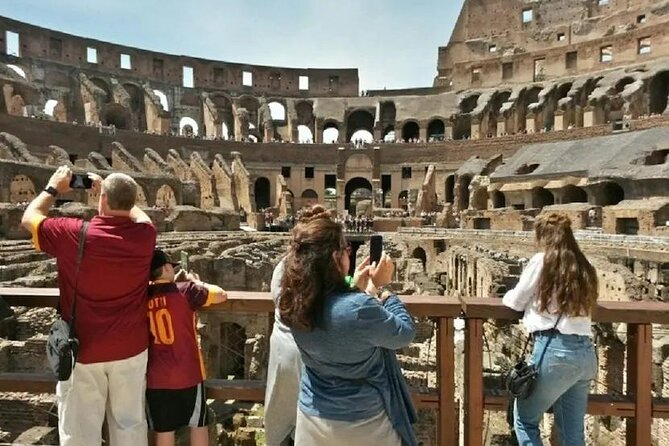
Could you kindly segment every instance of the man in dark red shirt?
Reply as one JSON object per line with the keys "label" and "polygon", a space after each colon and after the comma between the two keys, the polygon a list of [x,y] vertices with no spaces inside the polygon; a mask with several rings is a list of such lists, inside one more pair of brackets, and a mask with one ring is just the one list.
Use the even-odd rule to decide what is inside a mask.
{"label": "man in dark red shirt", "polygon": [[228,297],[220,287],[202,282],[195,273],[184,274],[186,281],[175,281],[175,264],[162,250],[156,250],[151,265],[151,284],[149,288],[148,315],[151,333],[147,377],[147,398],[149,427],[156,432],[156,446],[174,446],[175,441],[174,432],[184,426],[190,426],[190,446],[208,446],[208,419],[204,384],[205,374],[204,365],[197,339],[195,312],[201,307],[222,302]]}
{"label": "man in dark red shirt", "polygon": [[47,214],[57,195],[69,192],[72,173],[68,167],[61,165],[50,179],[46,188],[29,204],[21,222],[32,234],[35,248],[56,257],[60,292],[60,307],[63,319],[69,322],[75,287],[77,283],[75,331],[80,343],[77,362],[69,380],[59,382],[57,387],[60,445],[65,446],[87,446],[101,444],[101,430],[106,411],[109,428],[111,446],[147,445],[147,430],[143,396],[144,392],[149,328],[146,318],[147,282],[157,232],[149,217],[135,205],[138,187],[135,181],[127,175],[115,172],[103,180],[98,175],[90,174],[94,189],[100,190],[98,215],[91,220],[86,236],[84,253],[77,279],[76,266],[79,236],[83,221],[75,218],[47,218]]}

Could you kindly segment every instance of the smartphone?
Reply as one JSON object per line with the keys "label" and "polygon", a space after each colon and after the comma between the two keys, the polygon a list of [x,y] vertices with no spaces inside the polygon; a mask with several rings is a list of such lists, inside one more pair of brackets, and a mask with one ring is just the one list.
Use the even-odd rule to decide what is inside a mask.
{"label": "smartphone", "polygon": [[380,261],[383,249],[383,240],[381,235],[372,235],[370,239],[370,263],[376,262],[378,266],[378,261]]}
{"label": "smartphone", "polygon": [[189,255],[187,251],[181,251],[180,254],[180,265],[181,269],[187,272],[191,271],[190,270],[189,261]]}
{"label": "smartphone", "polygon": [[73,174],[71,178],[69,186],[73,189],[88,189],[92,188],[93,180],[86,174]]}

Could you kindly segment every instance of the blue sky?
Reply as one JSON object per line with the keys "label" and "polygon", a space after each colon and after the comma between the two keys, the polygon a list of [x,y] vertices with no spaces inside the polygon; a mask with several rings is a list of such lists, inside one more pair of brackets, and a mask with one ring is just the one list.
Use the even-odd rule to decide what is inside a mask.
{"label": "blue sky", "polygon": [[437,47],[447,44],[463,0],[217,0],[0,0],[0,15],[69,33],[132,46],[175,54],[182,54],[234,62],[295,67],[359,67],[361,89],[431,86],[436,73]]}

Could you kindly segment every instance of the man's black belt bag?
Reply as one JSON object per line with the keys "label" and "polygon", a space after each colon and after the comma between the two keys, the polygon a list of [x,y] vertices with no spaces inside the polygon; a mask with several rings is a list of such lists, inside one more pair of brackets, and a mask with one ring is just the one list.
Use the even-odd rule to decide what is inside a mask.
{"label": "man's black belt bag", "polygon": [[78,250],[75,277],[75,285],[73,294],[70,318],[69,322],[63,319],[60,310],[60,304],[58,307],[58,317],[51,327],[46,346],[47,357],[50,368],[59,381],[67,381],[70,377],[73,371],[77,358],[79,347],[79,343],[75,331],[75,324],[76,304],[79,270],[83,256],[86,234],[89,222],[84,221],[79,235]]}

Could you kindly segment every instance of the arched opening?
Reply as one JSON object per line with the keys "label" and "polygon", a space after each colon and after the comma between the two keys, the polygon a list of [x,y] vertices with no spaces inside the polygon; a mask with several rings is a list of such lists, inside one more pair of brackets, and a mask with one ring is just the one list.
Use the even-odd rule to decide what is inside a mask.
{"label": "arched opening", "polygon": [[616,205],[625,199],[625,195],[624,191],[622,187],[616,183],[612,182],[607,182],[601,185],[599,195],[599,201],[598,205],[605,206]]}
{"label": "arched opening", "polygon": [[464,175],[458,179],[458,210],[462,211],[468,209],[470,201],[469,187],[472,180],[472,177],[468,175]]}
{"label": "arched opening", "polygon": [[619,80],[615,85],[615,90],[616,94],[619,94],[623,92],[626,86],[633,83],[634,82],[634,78],[630,77],[623,77],[625,78]]}
{"label": "arched opening", "polygon": [[54,99],[49,99],[46,103],[43,110],[44,113],[49,116],[54,116],[54,110],[58,104],[58,101]]}
{"label": "arched opening", "polygon": [[402,129],[402,139],[405,141],[417,140],[419,137],[419,126],[415,121],[410,121],[405,123]]}
{"label": "arched opening", "polygon": [[301,197],[301,206],[304,207],[312,206],[313,205],[318,204],[318,196],[317,192],[312,189],[307,189],[302,192]]}
{"label": "arched opening", "polygon": [[396,140],[396,136],[395,129],[394,125],[389,125],[384,128],[382,135],[382,140],[385,142],[393,142]]}
{"label": "arched opening", "polygon": [[407,190],[403,190],[399,193],[398,198],[398,206],[403,209],[406,210],[408,209],[409,199],[408,192]]}
{"label": "arched opening", "polygon": [[245,373],[245,347],[247,338],[244,327],[234,323],[222,323],[220,327],[220,337],[219,341],[222,351],[218,358],[219,370],[218,369],[219,376],[227,377],[232,375],[236,378],[244,379]]}
{"label": "arched opening", "polygon": [[313,112],[313,104],[307,101],[303,101],[296,104],[295,109],[297,117],[297,122],[298,126],[305,126],[308,128],[312,135],[310,139],[313,143],[314,138],[315,128],[315,120]]}
{"label": "arched opening", "polygon": [[364,143],[371,144],[373,141],[373,134],[370,132],[366,130],[358,130],[352,134],[350,141],[353,142],[360,141],[360,140],[364,142]]}
{"label": "arched opening", "polygon": [[480,95],[470,95],[462,100],[460,103],[460,112],[463,113],[470,113],[476,108]]}
{"label": "arched opening", "polygon": [[562,193],[562,204],[573,203],[587,203],[588,201],[587,193],[583,188],[572,185],[567,185],[569,186],[564,187]]}
{"label": "arched opening", "polygon": [[357,131],[362,130],[366,130],[370,135],[373,134],[374,120],[374,115],[370,112],[366,110],[356,110],[349,115],[347,121],[347,141],[353,140],[353,136]]}
{"label": "arched opening", "polygon": [[426,269],[426,265],[427,259],[426,253],[424,249],[420,247],[418,247],[413,250],[412,254],[412,258],[417,259],[421,261],[423,267],[423,271],[427,270]]}
{"label": "arched opening", "polygon": [[355,177],[348,181],[345,186],[345,209],[349,211],[350,214],[355,215],[355,210],[359,202],[363,200],[371,200],[373,188],[371,183],[366,178],[360,177]]}
{"label": "arched opening", "polygon": [[147,128],[144,94],[144,90],[136,85],[127,83],[122,85],[130,96],[130,109],[136,130],[141,131],[145,131]]}
{"label": "arched opening", "polygon": [[428,139],[437,140],[443,140],[445,136],[445,125],[443,120],[439,119],[435,119],[430,121],[428,125],[428,129],[427,133],[428,135]]}
{"label": "arched opening", "polygon": [[238,101],[238,108],[243,108],[247,110],[248,114],[249,124],[249,128],[256,128],[258,125],[259,112],[258,114],[259,106],[259,102],[255,97],[249,96],[241,96]]}
{"label": "arched opening", "polygon": [[298,141],[301,143],[313,143],[313,135],[311,129],[305,125],[298,125]]}
{"label": "arched opening", "polygon": [[169,185],[165,184],[160,187],[157,191],[156,196],[156,201],[155,205],[159,208],[168,210],[176,208],[177,203],[174,191]]}
{"label": "arched opening", "polygon": [[569,82],[560,85],[556,92],[556,100],[559,100],[565,98],[568,94],[572,87],[573,83]]}
{"label": "arched opening", "polygon": [[336,202],[337,192],[335,188],[326,188],[324,192],[324,204],[326,208],[331,209],[336,209]]}
{"label": "arched opening", "polygon": [[524,95],[524,103],[527,105],[534,103],[538,103],[539,99],[539,94],[543,88],[536,86],[529,89],[525,90]]}
{"label": "arched opening", "polygon": [[532,189],[532,208],[542,208],[554,204],[554,197],[552,193],[548,190],[542,187],[536,187]]}
{"label": "arched opening", "polygon": [[284,105],[279,102],[275,101],[268,104],[270,111],[271,117],[273,121],[286,121],[286,109]]}
{"label": "arched opening", "polygon": [[24,79],[27,79],[27,77],[24,69],[16,65],[12,64],[7,64],[7,67],[14,71],[17,74]]}
{"label": "arched opening", "polygon": [[129,113],[122,105],[114,103],[110,103],[105,107],[104,118],[104,125],[110,126],[112,125],[119,129],[129,129]]}
{"label": "arched opening", "polygon": [[454,203],[455,187],[455,175],[450,175],[446,178],[445,187],[445,202],[448,203]]}
{"label": "arched opening", "polygon": [[471,118],[469,114],[459,114],[455,119],[453,129],[453,139],[457,140],[468,139],[471,137]]}
{"label": "arched opening", "polygon": [[496,190],[491,193],[491,199],[493,207],[493,208],[497,209],[498,208],[502,208],[506,207],[506,202],[505,195],[500,191]]}
{"label": "arched opening", "polygon": [[36,196],[35,186],[32,180],[27,175],[16,175],[12,180],[10,184],[10,194],[9,201],[14,204],[31,202]]}
{"label": "arched opening", "polygon": [[490,102],[490,113],[488,123],[488,128],[489,134],[488,136],[493,137],[497,135],[497,128],[498,122],[502,116],[500,112],[503,106],[509,99],[511,95],[511,91],[503,91],[499,92],[495,92]]}
{"label": "arched opening", "polygon": [[260,177],[255,180],[254,186],[254,193],[256,210],[259,211],[270,207],[270,181],[265,177]]}
{"label": "arched opening", "polygon": [[488,207],[488,193],[486,188],[481,187],[477,187],[473,194],[472,201],[472,208],[475,210],[486,210]]}
{"label": "arched opening", "polygon": [[339,129],[336,123],[332,122],[329,122],[325,124],[323,132],[323,142],[327,144],[333,144],[338,142],[339,134]]}
{"label": "arched opening", "polygon": [[189,117],[182,117],[179,123],[180,135],[190,137],[199,135],[199,127],[197,123],[193,118]]}
{"label": "arched opening", "polygon": [[669,71],[664,71],[657,74],[651,81],[649,90],[650,102],[650,114],[663,114],[667,109],[669,93]]}
{"label": "arched opening", "polygon": [[160,90],[154,89],[153,92],[159,99],[161,105],[164,111],[169,111],[169,105],[167,97],[165,93]]}
{"label": "arched opening", "polygon": [[100,78],[90,78],[90,81],[96,86],[105,92],[105,103],[108,103],[112,101],[113,97],[111,90],[107,82],[104,80]]}

